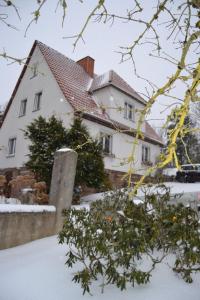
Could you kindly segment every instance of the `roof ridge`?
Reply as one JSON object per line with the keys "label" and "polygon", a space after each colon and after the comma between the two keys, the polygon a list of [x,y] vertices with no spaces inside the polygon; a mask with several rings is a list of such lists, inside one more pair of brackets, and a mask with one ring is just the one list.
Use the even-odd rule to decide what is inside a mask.
{"label": "roof ridge", "polygon": [[125,93],[126,93],[138,101],[146,105],[146,100],[141,97],[139,93],[128,83],[114,70],[112,69],[94,78],[90,88],[90,91],[94,91],[105,87],[109,85],[112,85]]}
{"label": "roof ridge", "polygon": [[77,61],[74,60],[70,58],[64,54],[53,48],[38,40],[35,40],[36,44],[40,47],[41,44],[43,46],[50,50],[52,50],[58,54],[63,56],[65,58],[72,62],[77,64]]}

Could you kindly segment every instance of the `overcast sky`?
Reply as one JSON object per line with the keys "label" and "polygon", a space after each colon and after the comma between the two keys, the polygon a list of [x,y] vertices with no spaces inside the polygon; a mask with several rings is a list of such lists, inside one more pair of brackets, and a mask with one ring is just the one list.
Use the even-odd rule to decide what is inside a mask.
{"label": "overcast sky", "polygon": [[[119,46],[127,46],[133,41],[143,28],[136,23],[115,22],[112,26],[95,22],[90,23],[84,36],[85,43],[80,41],[73,53],[73,39],[63,39],[63,37],[73,35],[79,32],[86,18],[96,2],[95,0],[87,0],[82,4],[77,0],[68,1],[69,5],[63,29],[61,25],[62,13],[60,8],[55,14],[57,0],[48,1],[41,12],[41,16],[37,24],[32,24],[27,33],[27,37],[24,37],[25,30],[32,17],[31,13],[36,9],[37,5],[36,0],[15,0],[16,5],[19,9],[21,21],[17,18],[16,12],[12,9],[7,10],[9,14],[8,22],[16,26],[18,30],[10,29],[2,23],[0,25],[0,51],[5,50],[8,55],[20,58],[23,58],[27,56],[34,41],[37,39],[64,54],[74,60],[77,60],[87,55],[92,56],[95,60],[95,73],[100,74],[112,69],[116,71],[121,76],[138,92],[146,93],[147,83],[135,76],[132,63],[129,61],[120,64]],[[141,75],[151,80],[159,86],[171,75],[174,67],[166,62],[149,56],[149,48],[145,45],[137,50],[134,55],[138,70]],[[1,81],[0,94],[0,105],[8,102],[22,68],[18,63],[9,65],[5,59],[0,58]],[[160,125],[166,116],[166,111],[160,114],[166,107],[166,99],[163,99],[163,103],[154,105],[150,118],[152,124]],[[110,0],[108,7],[110,11],[121,12],[126,11],[126,8],[133,8],[133,1],[127,0]],[[159,26],[159,30],[161,39],[164,43],[165,51],[178,57],[178,53],[171,49],[169,43],[165,42],[166,30]],[[144,17],[147,18],[152,15],[152,8],[155,7],[155,0],[150,1],[145,1],[145,8]],[[173,91],[180,95],[180,87]],[[7,11],[1,7],[1,12]],[[163,15],[163,22],[165,18]],[[167,103],[173,103],[168,101]]]}

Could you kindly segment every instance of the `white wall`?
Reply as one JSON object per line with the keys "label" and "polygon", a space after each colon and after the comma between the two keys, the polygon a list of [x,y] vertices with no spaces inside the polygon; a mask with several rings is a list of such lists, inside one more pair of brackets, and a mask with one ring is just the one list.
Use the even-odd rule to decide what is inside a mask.
{"label": "white wall", "polygon": [[[54,114],[63,121],[64,125],[69,128],[73,122],[73,110],[69,103],[63,99],[64,97],[50,70],[39,49],[36,48],[30,61],[30,65],[39,62],[39,74],[35,78],[29,79],[33,76],[31,68],[27,68],[23,78],[4,122],[0,130],[0,148],[3,148],[0,152],[0,169],[12,167],[22,167],[28,159],[28,141],[24,139],[23,129],[32,121],[40,115],[47,118]],[[134,138],[127,135],[118,133],[113,130],[106,127],[84,119],[85,124],[94,138],[99,138],[101,132],[113,135],[113,156],[105,156],[104,160],[106,169],[122,171],[127,172],[129,165],[123,165],[124,160],[130,155]],[[112,87],[108,87],[94,93],[95,98],[98,103],[102,103],[107,106],[118,108],[120,105],[123,109],[125,100],[126,101],[134,104],[137,109],[143,108],[143,105],[123,93]],[[150,148],[151,161],[154,163],[156,158],[159,154],[160,150],[159,146],[154,145],[140,141],[137,151],[137,158],[135,168],[141,175],[146,167],[141,165],[142,151],[142,144],[148,144]],[[124,111],[120,112],[115,109],[108,109],[107,111],[112,119],[124,124],[130,127],[134,128],[136,123],[129,120],[124,119]],[[15,157],[8,157],[8,140],[12,137],[17,137]],[[41,109],[37,112],[33,112],[33,108],[35,93],[42,91]],[[22,99],[27,99],[27,107],[25,116],[19,117],[20,104]]]}
{"label": "white wall", "polygon": [[[59,118],[63,120],[64,125],[69,128],[73,121],[73,110],[69,103],[65,101],[62,93],[47,64],[37,46],[30,61],[30,65],[36,62],[39,62],[39,75],[31,79],[32,75],[32,72],[31,68],[27,68],[23,78],[2,126],[0,130],[0,169],[11,167],[22,167],[27,160],[28,146],[28,141],[24,139],[24,135],[22,131],[29,123],[40,115],[47,118],[54,114]],[[17,137],[16,146],[16,152],[14,157],[8,157],[8,141],[10,137]],[[33,108],[35,93],[39,92],[42,91],[41,108],[39,111],[33,112]],[[22,99],[27,99],[26,115],[21,117],[19,115],[20,104]]]}
{"label": "white wall", "polygon": [[[137,123],[139,116],[139,112],[136,111],[139,110],[143,110],[145,106],[136,100],[129,96],[112,86],[111,86],[98,90],[94,92],[93,96],[98,104],[101,106],[102,105],[106,107],[106,112],[112,120],[116,121],[125,125],[132,128],[136,129]],[[124,118],[124,106],[125,102],[126,102],[134,106],[135,110],[136,110],[135,115],[135,120],[133,121]],[[144,125],[141,130],[144,131]]]}
{"label": "white wall", "polygon": [[[133,147],[134,138],[128,135],[120,133],[101,125],[92,122],[84,119],[84,123],[87,127],[90,133],[94,138],[99,139],[100,135],[100,131],[102,133],[108,134],[113,136],[113,143],[112,152],[113,156],[104,156],[104,160],[105,168],[107,169],[125,172],[129,171],[128,170],[130,165],[123,163],[130,155]],[[134,168],[137,174],[143,174],[148,167],[142,164],[142,145],[146,145],[150,147],[150,161],[155,165],[156,159],[160,153],[160,147],[140,140],[136,152],[136,159]]]}

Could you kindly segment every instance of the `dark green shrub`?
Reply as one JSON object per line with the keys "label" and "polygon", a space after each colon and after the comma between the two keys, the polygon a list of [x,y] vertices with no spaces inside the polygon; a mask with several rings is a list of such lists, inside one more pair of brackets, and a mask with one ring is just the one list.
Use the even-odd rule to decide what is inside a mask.
{"label": "dark green shrub", "polygon": [[[105,196],[104,200],[92,203],[90,211],[72,209],[64,211],[65,221],[62,230],[59,235],[59,242],[68,244],[69,248],[66,263],[68,267],[73,267],[78,262],[82,264],[83,268],[75,274],[72,280],[81,284],[84,293],[89,292],[92,281],[102,278],[102,290],[105,285],[114,284],[122,290],[126,288],[127,282],[133,286],[136,284],[144,284],[149,282],[152,272],[158,263],[159,263],[169,254],[175,254],[174,271],[179,273],[187,282],[192,282],[192,272],[200,270],[200,243],[198,217],[195,211],[180,205],[174,206],[168,204],[169,196],[169,190],[162,186],[165,192],[164,194],[152,194],[146,193],[145,199],[140,203],[136,204],[129,199],[128,191],[117,191]],[[148,267],[143,263],[148,256]]]}
{"label": "dark green shrub", "polygon": [[74,149],[78,154],[77,167],[75,181],[75,186],[85,186],[101,190],[105,190],[109,188],[109,184],[108,177],[105,172],[101,146],[98,141],[92,139],[86,127],[82,124],[82,120],[79,118],[75,118],[74,123],[70,129],[67,134],[67,142],[68,147]]}
{"label": "dark green shrub", "polygon": [[91,138],[85,126],[82,123],[80,118],[76,118],[73,125],[68,131],[63,127],[62,121],[53,116],[48,119],[46,119],[40,116],[27,126],[27,128],[24,132],[26,138],[30,140],[29,151],[29,159],[26,165],[35,175],[36,179],[39,181],[45,181],[49,190],[50,185],[55,151],[66,146],[73,149],[78,153],[78,157],[75,181],[75,186],[84,186],[91,187],[102,190],[105,190],[109,188],[109,184],[108,177],[105,173],[104,168],[104,164],[99,143]]}
{"label": "dark green shrub", "polygon": [[48,120],[40,116],[27,126],[27,128],[24,132],[26,138],[30,140],[29,151],[29,156],[28,154],[29,159],[26,165],[35,175],[36,179],[39,181],[45,181],[49,190],[50,185],[53,165],[55,151],[67,145],[67,132],[63,125],[61,120],[57,120],[55,116],[50,117]]}

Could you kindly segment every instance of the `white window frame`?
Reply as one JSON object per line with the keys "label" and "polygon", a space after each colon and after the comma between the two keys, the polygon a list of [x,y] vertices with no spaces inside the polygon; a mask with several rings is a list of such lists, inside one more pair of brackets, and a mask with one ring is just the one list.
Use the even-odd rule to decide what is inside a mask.
{"label": "white window frame", "polygon": [[[15,156],[16,150],[16,142],[17,138],[14,136],[15,137],[10,137],[8,141],[8,157]],[[12,145],[11,143],[12,141]]]}
{"label": "white window frame", "polygon": [[[102,148],[103,154],[108,155],[112,155],[113,140],[113,136],[111,134],[107,133],[100,133],[100,142],[102,146]],[[106,148],[107,148],[106,142],[108,141],[106,140],[109,140],[109,144],[108,148],[109,146],[108,152]]]}
{"label": "white window frame", "polygon": [[135,109],[134,105],[127,102],[125,102],[124,105],[124,118],[134,122],[135,120]]}
{"label": "white window frame", "polygon": [[33,112],[38,111],[41,109],[41,103],[42,93],[43,95],[42,91],[35,93],[34,101],[33,108]]}
{"label": "white window frame", "polygon": [[124,118],[127,119],[128,119],[128,104],[126,101],[124,104]]}
{"label": "white window frame", "polygon": [[142,145],[142,162],[145,163],[149,163],[152,161],[150,160],[151,154],[151,150],[150,146],[146,145]]}
{"label": "white window frame", "polygon": [[23,99],[22,101],[21,99],[20,106],[19,117],[25,116],[26,114],[27,103],[27,99]]}

